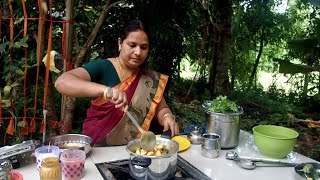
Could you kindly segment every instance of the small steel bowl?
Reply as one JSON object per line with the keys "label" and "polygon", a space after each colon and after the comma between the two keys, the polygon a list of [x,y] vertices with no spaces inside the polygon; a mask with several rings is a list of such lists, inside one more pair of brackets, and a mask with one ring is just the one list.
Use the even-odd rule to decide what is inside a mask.
{"label": "small steel bowl", "polygon": [[65,134],[63,135],[55,136],[50,138],[45,141],[45,145],[49,145],[49,144],[57,146],[62,150],[69,149],[77,149],[84,150],[87,155],[89,153],[91,149],[91,145],[92,139],[88,136],[80,134]]}
{"label": "small steel bowl", "polygon": [[188,140],[193,144],[201,144],[203,140],[204,139],[202,135],[198,129],[194,129],[196,130],[190,131],[190,132],[187,136]]}

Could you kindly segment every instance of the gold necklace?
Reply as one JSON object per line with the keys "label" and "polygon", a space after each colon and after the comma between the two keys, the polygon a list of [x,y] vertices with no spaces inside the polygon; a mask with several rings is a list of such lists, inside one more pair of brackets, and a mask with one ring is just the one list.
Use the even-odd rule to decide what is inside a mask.
{"label": "gold necklace", "polygon": [[120,78],[121,82],[124,78],[124,76],[122,70],[122,66],[120,64],[118,57],[116,57],[116,60],[118,64],[120,72],[121,80]]}

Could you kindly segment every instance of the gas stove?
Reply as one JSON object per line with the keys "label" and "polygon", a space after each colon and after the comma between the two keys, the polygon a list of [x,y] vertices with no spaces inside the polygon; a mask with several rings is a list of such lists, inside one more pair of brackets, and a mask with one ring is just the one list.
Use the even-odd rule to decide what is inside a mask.
{"label": "gas stove", "polygon": [[32,154],[35,150],[36,148],[40,146],[40,141],[36,140],[27,140],[29,141],[24,141],[21,143],[10,146],[5,146],[0,148],[0,160],[10,160],[13,168],[15,169],[20,167],[20,163],[22,163],[29,160]]}
{"label": "gas stove", "polygon": [[[124,159],[122,160],[112,161],[95,164],[101,174],[105,180],[131,180],[135,179],[131,177],[129,171],[129,166],[130,160],[128,159]],[[177,170],[174,178],[170,179],[173,180],[201,180],[208,180],[212,179],[210,178],[199,170],[184,159],[178,155],[177,160]]]}

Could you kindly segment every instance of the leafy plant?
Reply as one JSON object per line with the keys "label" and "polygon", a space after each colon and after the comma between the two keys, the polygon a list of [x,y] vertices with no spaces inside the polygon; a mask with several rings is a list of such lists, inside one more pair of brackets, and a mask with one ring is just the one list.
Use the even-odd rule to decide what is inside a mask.
{"label": "leafy plant", "polygon": [[209,107],[208,108],[210,111],[219,113],[223,113],[238,112],[238,108],[235,102],[228,99],[227,96],[221,96],[221,95],[212,100],[212,101]]}

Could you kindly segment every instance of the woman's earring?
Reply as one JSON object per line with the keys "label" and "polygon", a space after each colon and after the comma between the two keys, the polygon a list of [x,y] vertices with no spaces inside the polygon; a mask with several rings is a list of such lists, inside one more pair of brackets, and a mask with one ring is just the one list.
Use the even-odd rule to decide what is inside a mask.
{"label": "woman's earring", "polygon": [[121,48],[119,46],[118,52],[122,51],[121,50]]}

